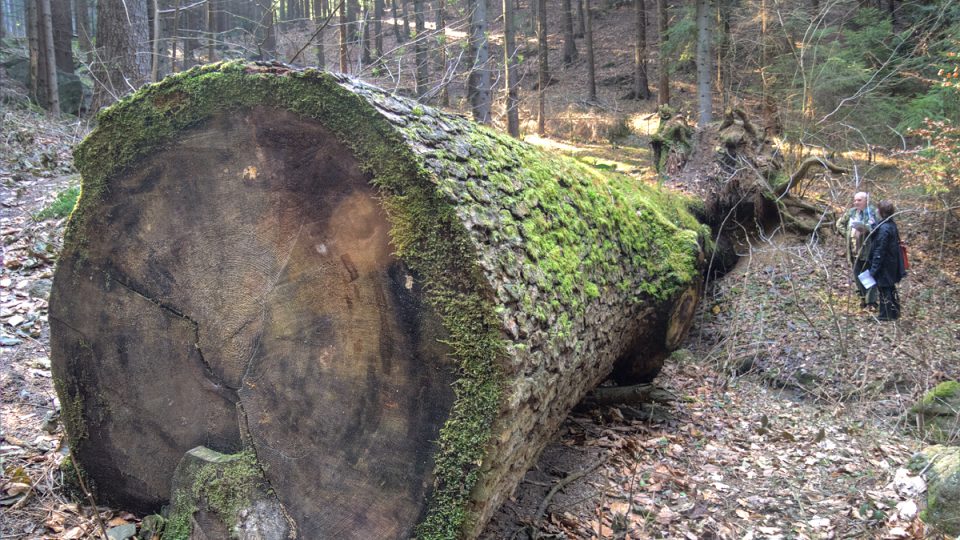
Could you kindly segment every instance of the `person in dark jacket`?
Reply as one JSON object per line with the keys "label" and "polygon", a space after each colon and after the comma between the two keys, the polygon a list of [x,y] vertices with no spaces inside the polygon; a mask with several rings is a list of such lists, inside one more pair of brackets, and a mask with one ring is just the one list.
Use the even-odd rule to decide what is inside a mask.
{"label": "person in dark jacket", "polygon": [[869,271],[876,283],[879,299],[879,310],[878,319],[882,321],[894,320],[898,318],[900,313],[900,305],[896,285],[906,274],[900,250],[900,238],[897,226],[892,217],[897,212],[892,202],[885,200],[878,205],[879,216],[882,222],[874,229]]}

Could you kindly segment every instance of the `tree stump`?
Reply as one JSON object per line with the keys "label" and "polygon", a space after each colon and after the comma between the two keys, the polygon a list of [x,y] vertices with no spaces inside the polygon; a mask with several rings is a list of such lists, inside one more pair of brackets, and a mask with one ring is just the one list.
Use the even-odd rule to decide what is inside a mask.
{"label": "tree stump", "polygon": [[574,404],[615,370],[625,384],[651,380],[689,322],[700,285],[707,231],[685,210],[688,201],[574,160],[552,155],[462,119],[340,76],[274,64],[221,63],[189,70],[141,90],[100,114],[98,127],[75,152],[84,190],[69,225],[51,296],[51,347],[57,389],[74,458],[103,501],[141,512],[153,512],[169,500],[171,475],[186,452],[195,447],[254,456],[279,503],[302,538],[445,538],[474,536],[513,489]]}

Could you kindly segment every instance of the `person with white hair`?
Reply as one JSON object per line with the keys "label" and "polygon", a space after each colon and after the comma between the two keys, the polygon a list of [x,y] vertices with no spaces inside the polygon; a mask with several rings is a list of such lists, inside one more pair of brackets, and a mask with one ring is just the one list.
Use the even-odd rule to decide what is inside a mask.
{"label": "person with white hair", "polygon": [[865,192],[857,192],[854,196],[853,206],[844,212],[836,223],[837,230],[846,237],[847,258],[852,267],[853,275],[853,280],[856,286],[861,307],[877,308],[877,291],[875,287],[870,289],[865,288],[857,277],[870,266],[871,233],[880,220],[876,208],[869,204],[869,195]]}

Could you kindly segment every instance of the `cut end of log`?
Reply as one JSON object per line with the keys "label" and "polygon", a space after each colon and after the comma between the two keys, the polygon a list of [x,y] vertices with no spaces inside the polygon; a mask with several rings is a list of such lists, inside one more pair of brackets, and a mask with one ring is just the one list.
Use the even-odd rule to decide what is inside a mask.
{"label": "cut end of log", "polygon": [[[102,204],[108,209],[86,223],[89,242],[66,255],[58,274],[56,348],[89,379],[74,379],[86,433],[74,450],[94,478],[109,474],[112,496],[142,510],[154,510],[169,497],[167,482],[185,446],[202,444],[229,454],[241,449],[241,429],[247,432],[272,485],[300,526],[333,538],[362,526],[389,536],[410,534],[433,482],[431,470],[436,438],[453,402],[452,371],[437,316],[421,301],[419,280],[392,252],[387,217],[375,190],[349,149],[322,126],[275,108],[257,107],[238,113],[218,113],[116,179]],[[138,464],[146,455],[154,456],[146,471]],[[320,491],[314,471],[322,471]]]}

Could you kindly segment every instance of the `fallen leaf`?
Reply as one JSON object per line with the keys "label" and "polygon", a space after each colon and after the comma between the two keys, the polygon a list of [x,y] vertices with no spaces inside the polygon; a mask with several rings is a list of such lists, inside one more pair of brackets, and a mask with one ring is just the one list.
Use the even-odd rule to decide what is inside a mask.
{"label": "fallen leaf", "polygon": [[677,514],[668,507],[664,506],[660,510],[657,515],[655,521],[662,525],[668,525],[677,518]]}
{"label": "fallen leaf", "polygon": [[64,540],[76,540],[82,537],[85,533],[85,529],[81,526],[77,526],[64,533],[61,539]]}
{"label": "fallen leaf", "polygon": [[6,485],[6,494],[12,496],[20,494],[27,493],[31,490],[30,484],[18,482],[12,482]]}

